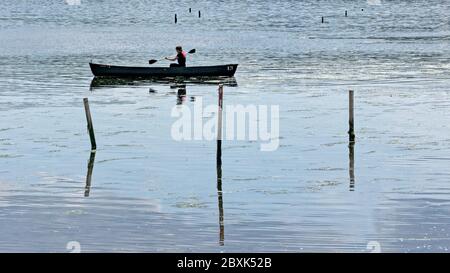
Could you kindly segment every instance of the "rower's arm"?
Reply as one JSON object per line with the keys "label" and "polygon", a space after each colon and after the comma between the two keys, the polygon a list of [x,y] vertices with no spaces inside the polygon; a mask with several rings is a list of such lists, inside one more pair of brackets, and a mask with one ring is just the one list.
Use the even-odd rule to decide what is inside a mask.
{"label": "rower's arm", "polygon": [[177,56],[172,56],[174,57],[165,57],[166,60],[173,61],[177,60]]}

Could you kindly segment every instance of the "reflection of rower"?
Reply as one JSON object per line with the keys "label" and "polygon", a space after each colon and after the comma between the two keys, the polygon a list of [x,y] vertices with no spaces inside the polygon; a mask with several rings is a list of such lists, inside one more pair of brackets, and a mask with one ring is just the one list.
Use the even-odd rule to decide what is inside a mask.
{"label": "reflection of rower", "polygon": [[186,85],[181,85],[183,86],[178,86],[179,90],[178,88],[177,95],[177,105],[181,105],[186,99]]}
{"label": "reflection of rower", "polygon": [[186,59],[187,53],[184,51],[183,51],[181,46],[176,46],[176,50],[177,54],[175,56],[171,57],[165,57],[166,60],[173,61],[177,61],[177,63],[172,63],[171,62],[170,67],[186,67]]}

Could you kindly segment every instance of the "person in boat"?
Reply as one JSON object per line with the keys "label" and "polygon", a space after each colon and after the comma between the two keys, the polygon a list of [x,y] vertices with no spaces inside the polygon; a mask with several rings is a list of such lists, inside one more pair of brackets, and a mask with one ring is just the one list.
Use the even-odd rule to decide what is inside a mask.
{"label": "person in boat", "polygon": [[170,67],[186,67],[186,57],[187,53],[184,51],[183,51],[181,46],[176,46],[176,50],[177,54],[175,56],[171,57],[165,57],[166,60],[173,61],[177,61],[177,63],[172,63],[171,62]]}

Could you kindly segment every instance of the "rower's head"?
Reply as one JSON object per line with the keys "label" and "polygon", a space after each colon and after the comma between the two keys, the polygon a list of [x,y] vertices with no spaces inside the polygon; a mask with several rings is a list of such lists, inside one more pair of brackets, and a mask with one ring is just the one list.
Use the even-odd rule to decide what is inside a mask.
{"label": "rower's head", "polygon": [[178,53],[181,53],[183,51],[181,46],[176,46],[176,48],[175,48]]}

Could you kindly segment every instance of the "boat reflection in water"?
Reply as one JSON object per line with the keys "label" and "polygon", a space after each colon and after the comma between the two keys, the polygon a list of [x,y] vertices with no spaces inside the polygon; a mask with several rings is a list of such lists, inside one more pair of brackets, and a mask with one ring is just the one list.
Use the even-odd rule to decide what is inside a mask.
{"label": "boat reflection in water", "polygon": [[127,78],[105,77],[94,77],[91,82],[90,87],[90,91],[93,91],[95,89],[104,87],[127,86],[143,86],[156,83],[167,84],[173,85],[174,84],[194,84],[215,85],[222,84],[226,86],[237,86],[237,82],[235,77],[197,77],[185,78],[181,77],[171,78]]}

